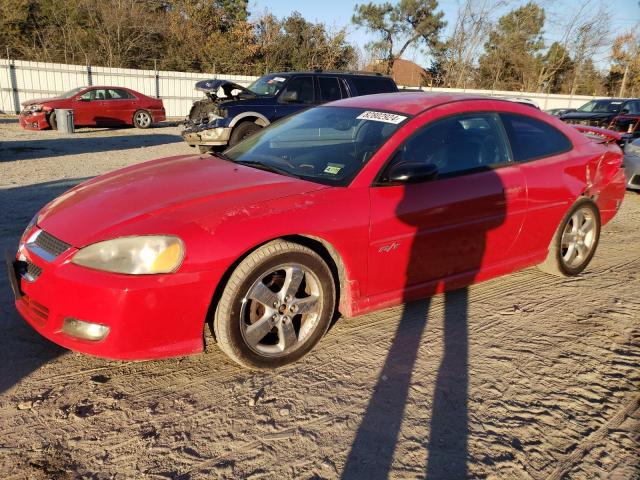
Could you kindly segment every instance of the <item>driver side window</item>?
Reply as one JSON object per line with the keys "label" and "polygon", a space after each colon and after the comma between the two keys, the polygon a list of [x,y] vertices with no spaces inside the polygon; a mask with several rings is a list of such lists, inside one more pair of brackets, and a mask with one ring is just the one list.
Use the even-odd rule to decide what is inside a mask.
{"label": "driver side window", "polygon": [[310,77],[296,77],[290,80],[286,86],[280,97],[280,100],[285,103],[293,103],[314,104],[314,91],[313,78],[309,76]]}
{"label": "driver side window", "polygon": [[399,167],[423,169],[428,166],[437,178],[446,178],[484,170],[500,165],[509,163],[509,153],[499,120],[495,114],[479,113],[452,116],[430,123],[408,139],[396,153],[387,168],[384,179],[388,180],[390,172]]}

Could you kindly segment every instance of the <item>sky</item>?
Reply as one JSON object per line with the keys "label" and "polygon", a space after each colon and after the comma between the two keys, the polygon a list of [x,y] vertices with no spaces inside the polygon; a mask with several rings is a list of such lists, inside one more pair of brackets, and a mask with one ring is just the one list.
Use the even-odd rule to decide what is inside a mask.
{"label": "sky", "polygon": [[[253,17],[258,16],[266,10],[270,11],[278,17],[287,16],[297,9],[307,20],[317,22],[324,22],[329,28],[338,29],[347,25],[349,41],[357,45],[362,49],[366,43],[374,38],[363,29],[357,29],[350,22],[356,3],[367,3],[368,0],[358,2],[343,0],[300,0],[296,2],[289,0],[250,0],[250,11]],[[625,31],[635,27],[640,29],[640,0],[601,0],[610,10],[614,34]],[[584,0],[537,0],[539,4],[548,10],[546,17],[561,21],[564,16],[576,9]],[[459,5],[459,0],[438,0],[439,9],[443,10],[449,28],[454,23]],[[545,27],[544,37],[547,46],[560,37],[562,33],[559,28],[547,23]],[[403,57],[415,61],[428,68],[430,58],[414,48]],[[603,69],[608,63],[609,52],[602,51],[593,61]],[[525,3],[527,0],[511,0],[504,13]],[[383,3],[379,0],[375,3]]]}

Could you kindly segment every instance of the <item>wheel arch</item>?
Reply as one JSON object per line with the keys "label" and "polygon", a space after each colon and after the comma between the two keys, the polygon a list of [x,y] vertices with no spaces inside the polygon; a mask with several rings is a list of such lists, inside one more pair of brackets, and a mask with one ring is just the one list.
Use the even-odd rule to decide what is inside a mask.
{"label": "wheel arch", "polygon": [[214,335],[213,326],[213,321],[215,310],[232,273],[245,258],[262,246],[270,242],[281,239],[300,244],[309,248],[319,255],[329,267],[333,277],[338,300],[334,314],[341,313],[349,317],[353,311],[352,302],[352,296],[344,262],[342,256],[334,246],[327,240],[316,236],[304,234],[291,234],[277,237],[267,240],[248,249],[233,262],[229,266],[221,277],[215,289],[204,323],[209,325],[211,334]]}
{"label": "wheel arch", "polygon": [[245,121],[249,121],[258,125],[262,127],[266,127],[271,123],[267,117],[257,112],[252,111],[248,112],[244,112],[235,116],[230,122],[229,127],[232,128]]}

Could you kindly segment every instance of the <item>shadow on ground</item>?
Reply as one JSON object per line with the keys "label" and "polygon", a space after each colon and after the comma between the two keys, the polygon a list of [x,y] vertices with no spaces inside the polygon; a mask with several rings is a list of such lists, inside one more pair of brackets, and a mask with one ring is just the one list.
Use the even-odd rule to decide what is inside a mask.
{"label": "shadow on ground", "polygon": [[43,157],[51,157],[89,153],[96,153],[156,146],[184,141],[179,135],[171,134],[132,134],[130,135],[123,135],[99,137],[82,137],[75,135],[69,135],[64,137],[33,140],[0,141],[0,162],[37,159]]}
{"label": "shadow on ground", "polygon": [[[0,336],[2,340],[2,348],[0,348],[0,394],[43,365],[66,352],[66,350],[41,337],[20,317],[15,308],[14,299],[4,267],[3,261],[0,277]],[[77,178],[49,182],[0,190],[0,205],[4,205],[0,212],[0,250],[4,256],[4,252],[14,253],[22,231],[34,214],[45,204],[73,186],[87,179]]]}

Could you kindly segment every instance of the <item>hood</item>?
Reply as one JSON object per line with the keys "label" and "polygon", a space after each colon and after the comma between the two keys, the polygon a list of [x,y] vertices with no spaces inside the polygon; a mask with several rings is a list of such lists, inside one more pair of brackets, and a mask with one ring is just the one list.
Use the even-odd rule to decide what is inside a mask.
{"label": "hood", "polygon": [[206,80],[195,83],[195,89],[204,92],[208,95],[222,100],[227,99],[231,99],[241,97],[256,97],[257,95],[249,90],[245,87],[233,82],[226,80]]}
{"label": "hood", "polygon": [[[287,196],[325,188],[326,186],[237,164],[210,156],[184,156],[163,159],[145,163],[123,169],[101,176],[79,185],[55,199],[42,209],[37,220],[38,225],[56,237],[76,247],[81,247],[94,242],[122,235],[125,230],[130,234],[145,233],[149,232],[137,232],[135,223],[159,215],[181,209],[179,217],[186,223],[190,215],[186,208],[204,202],[208,203],[205,210],[211,215],[222,214],[226,212]],[[171,231],[171,225],[167,225],[167,231]]]}
{"label": "hood", "polygon": [[562,115],[561,118],[563,120],[569,119],[576,120],[592,120],[605,119],[618,115],[614,112],[583,112],[575,111]]}
{"label": "hood", "polygon": [[36,104],[40,104],[63,100],[63,98],[59,97],[50,97],[48,98],[43,98],[28,100],[21,103],[22,106],[25,107]]}

